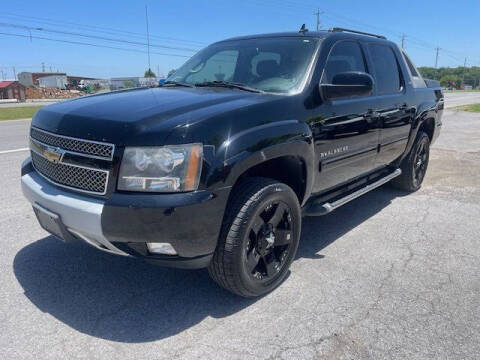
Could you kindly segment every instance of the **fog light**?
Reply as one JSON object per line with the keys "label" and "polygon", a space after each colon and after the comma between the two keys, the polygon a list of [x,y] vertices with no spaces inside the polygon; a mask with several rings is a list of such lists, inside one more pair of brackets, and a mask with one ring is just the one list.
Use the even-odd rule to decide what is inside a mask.
{"label": "fog light", "polygon": [[147,246],[150,253],[157,254],[173,255],[177,255],[177,253],[170,243],[147,243]]}

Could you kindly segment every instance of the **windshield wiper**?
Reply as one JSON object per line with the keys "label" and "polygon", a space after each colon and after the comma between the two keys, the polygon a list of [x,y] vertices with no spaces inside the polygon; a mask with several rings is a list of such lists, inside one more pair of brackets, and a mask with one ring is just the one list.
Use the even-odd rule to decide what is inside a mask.
{"label": "windshield wiper", "polygon": [[194,85],[181,82],[173,81],[167,81],[162,84],[158,85],[161,87],[166,86],[175,86],[190,87],[194,87]]}
{"label": "windshield wiper", "polygon": [[244,84],[240,83],[224,81],[205,81],[207,82],[195,83],[195,86],[200,87],[218,87],[233,88],[251,92],[259,93],[263,93],[263,91],[255,88],[250,87]]}

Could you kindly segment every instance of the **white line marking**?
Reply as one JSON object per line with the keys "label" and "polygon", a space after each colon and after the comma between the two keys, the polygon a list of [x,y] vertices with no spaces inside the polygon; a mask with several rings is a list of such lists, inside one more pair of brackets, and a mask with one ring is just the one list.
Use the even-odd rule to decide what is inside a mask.
{"label": "white line marking", "polygon": [[0,151],[0,154],[14,153],[16,152],[27,151],[30,149],[28,148],[19,148],[21,149],[16,149],[10,150]]}
{"label": "white line marking", "polygon": [[30,121],[33,119],[31,118],[24,118],[22,119],[5,120],[1,120],[0,123],[16,122],[23,121]]}

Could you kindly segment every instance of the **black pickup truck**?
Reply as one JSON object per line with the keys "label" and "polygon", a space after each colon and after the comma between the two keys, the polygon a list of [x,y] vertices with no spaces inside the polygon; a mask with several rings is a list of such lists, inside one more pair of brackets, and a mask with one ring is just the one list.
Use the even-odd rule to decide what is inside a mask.
{"label": "black pickup truck", "polygon": [[165,266],[188,268],[207,268],[211,276],[220,286],[246,298],[262,295],[278,286],[285,277],[296,253],[300,238],[302,217],[324,215],[353,199],[389,181],[398,188],[411,192],[420,188],[429,160],[429,146],[439,136],[444,97],[437,83],[423,80],[409,58],[397,45],[381,36],[336,28],[328,31],[310,32],[303,28],[300,32],[259,35],[235,38],[215,43],[192,57],[159,87],[128,90],[85,97],[45,107],[34,116],[30,132],[31,155],[22,166],[22,188],[42,227],[64,241],[82,240],[99,249],[116,254],[136,257]]}

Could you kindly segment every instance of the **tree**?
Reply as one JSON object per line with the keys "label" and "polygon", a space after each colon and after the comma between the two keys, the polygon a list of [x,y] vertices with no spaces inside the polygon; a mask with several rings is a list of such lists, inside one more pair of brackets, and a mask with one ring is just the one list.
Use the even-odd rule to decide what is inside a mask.
{"label": "tree", "polygon": [[474,86],[480,86],[480,67],[476,66],[469,67],[465,68],[463,66],[459,66],[455,68],[445,67],[438,68],[426,67],[419,67],[418,69],[419,71],[425,79],[431,79],[443,81],[442,86],[446,86],[461,87],[461,80],[464,76],[464,84]]}
{"label": "tree", "polygon": [[149,68],[149,69],[145,71],[144,76],[144,77],[148,78],[152,77],[156,77],[155,73]]}
{"label": "tree", "polygon": [[134,82],[130,80],[126,80],[128,81],[124,81],[123,86],[125,89],[132,88],[135,86]]}
{"label": "tree", "polygon": [[458,76],[451,74],[453,75],[447,75],[443,76],[440,80],[441,86],[446,87],[451,87],[460,88],[461,84],[461,78],[458,77]]}
{"label": "tree", "polygon": [[169,77],[176,72],[176,69],[171,69],[168,73],[167,77]]}
{"label": "tree", "polygon": [[421,74],[423,78],[436,80],[440,78],[439,71],[441,69],[437,69],[432,67],[419,67],[418,70]]}

